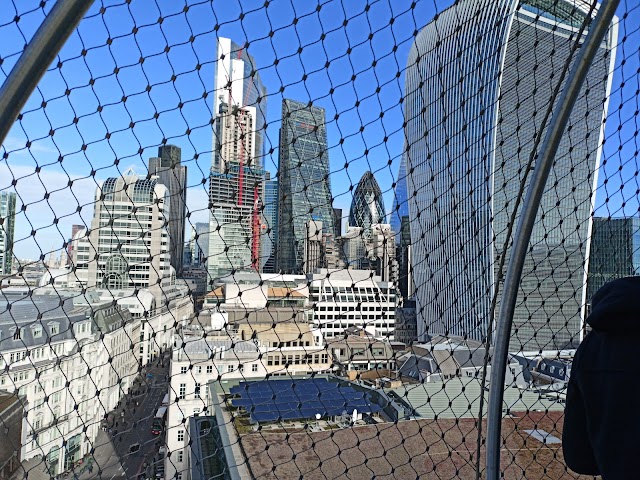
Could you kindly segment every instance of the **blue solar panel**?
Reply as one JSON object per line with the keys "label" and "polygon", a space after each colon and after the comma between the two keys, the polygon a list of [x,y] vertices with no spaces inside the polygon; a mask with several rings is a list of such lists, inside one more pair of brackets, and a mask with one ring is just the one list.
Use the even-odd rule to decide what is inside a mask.
{"label": "blue solar panel", "polygon": [[310,418],[314,418],[318,413],[323,417],[340,415],[344,413],[351,414],[355,408],[362,413],[377,413],[383,409],[371,401],[370,394],[356,390],[352,387],[323,379],[312,379],[300,380],[285,379],[281,380],[268,380],[248,383],[244,382],[230,390],[230,393],[242,397],[232,399],[231,404],[236,407],[242,407],[249,413],[253,422],[271,422],[279,420],[292,420]]}

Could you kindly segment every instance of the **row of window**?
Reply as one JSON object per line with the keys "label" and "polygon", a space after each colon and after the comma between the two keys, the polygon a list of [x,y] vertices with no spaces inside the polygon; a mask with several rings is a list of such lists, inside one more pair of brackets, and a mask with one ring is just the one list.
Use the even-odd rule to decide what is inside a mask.
{"label": "row of window", "polygon": [[368,312],[395,311],[394,306],[379,306],[379,305],[375,307],[371,306],[362,306],[358,307],[354,306],[319,306],[315,311],[325,312],[323,311],[334,312],[345,312],[345,311],[349,312],[353,311],[364,312]]}
{"label": "row of window", "polygon": [[333,302],[368,303],[395,303],[395,295],[383,296],[382,297],[370,295],[355,296],[347,294],[323,294],[321,295],[315,295],[312,297],[314,301]]}
{"label": "row of window", "polygon": [[[324,329],[334,329],[342,331],[347,328],[350,328],[358,326],[362,326],[362,322],[356,323],[343,322],[341,323],[336,323],[330,324],[332,323],[323,324],[322,327]],[[394,328],[394,322],[388,323],[367,323],[368,326],[373,326],[377,328],[383,329]]]}
{"label": "row of window", "polygon": [[343,320],[341,319],[350,320],[369,320],[373,321],[378,320],[382,318],[384,320],[386,316],[391,322],[395,321],[391,318],[393,314],[385,315],[385,311],[381,314],[371,315],[349,314],[340,314],[322,315],[322,314],[312,316],[316,320]]}
{"label": "row of window", "polygon": [[301,355],[267,355],[267,366],[292,365],[300,365],[312,363],[317,364],[324,363],[328,363],[328,354],[305,354]]}
{"label": "row of window", "polygon": [[[13,333],[13,340],[19,340],[25,338],[24,335],[27,327],[19,327],[21,328],[12,327],[11,330]],[[42,324],[34,324],[30,326],[32,333],[33,338],[42,338],[43,328]],[[55,335],[59,333],[59,323],[55,322],[52,322],[48,324],[50,335]]]}
{"label": "row of window", "polygon": [[272,342],[272,347],[280,348],[287,347],[309,347],[310,345],[310,341],[297,341],[293,340],[295,341],[282,342],[278,342],[276,341]]}
{"label": "row of window", "polygon": [[0,368],[7,364],[12,364],[23,360],[29,357],[34,361],[45,358],[47,351],[50,351],[59,356],[64,353],[64,344],[55,344],[48,346],[35,348],[31,350],[25,350],[6,353],[0,356]]}

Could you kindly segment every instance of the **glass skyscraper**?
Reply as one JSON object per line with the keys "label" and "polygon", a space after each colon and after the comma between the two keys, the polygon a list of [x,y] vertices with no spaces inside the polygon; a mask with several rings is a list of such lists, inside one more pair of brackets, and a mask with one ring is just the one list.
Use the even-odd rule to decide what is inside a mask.
{"label": "glass skyscraper", "polygon": [[403,217],[409,217],[408,188],[408,181],[406,165],[407,163],[407,158],[404,154],[401,159],[397,177],[395,180],[394,200],[389,222],[393,231],[396,235],[396,242],[399,246],[401,240],[402,220]]}
{"label": "glass skyscraper", "polygon": [[282,124],[280,134],[279,165],[279,174],[278,249],[277,268],[285,273],[297,273],[302,271],[304,255],[305,227],[310,220],[322,221],[323,231],[334,233],[335,229],[329,176],[330,172],[324,109],[284,98],[282,105]]}
{"label": "glass skyscraper", "polygon": [[589,258],[587,300],[589,305],[594,294],[607,282],[628,276],[640,275],[640,218],[636,217],[626,218],[603,218],[595,217],[593,223],[591,238],[591,248]]}
{"label": "glass skyscraper", "polygon": [[263,272],[268,273],[275,273],[275,266],[277,246],[278,220],[278,179],[270,179],[270,172],[266,172],[264,193],[263,214],[263,227],[261,232],[262,238],[262,254],[264,261],[262,267]]}
{"label": "glass skyscraper", "polygon": [[[215,92],[213,103],[213,111],[215,116],[221,113],[220,108],[222,104],[239,107],[248,107],[253,118],[253,130],[255,137],[255,158],[252,165],[259,168],[263,165],[264,151],[264,130],[267,111],[267,91],[262,82],[256,62],[246,49],[227,38],[219,37],[217,45],[217,54],[214,83]],[[225,159],[216,147],[220,140],[213,138],[213,159],[212,166],[214,171],[223,172]]]}
{"label": "glass skyscraper", "polygon": [[13,249],[15,224],[16,206],[16,193],[12,192],[0,192],[0,275],[7,275],[11,274],[13,258]]}
{"label": "glass skyscraper", "polygon": [[[429,334],[464,335],[481,340],[486,339],[493,295],[497,288],[499,259],[504,253],[508,262],[507,230],[513,211],[534,143],[558,79],[591,5],[581,0],[462,0],[444,11],[418,34],[409,54],[405,85],[406,158],[412,190],[418,191],[409,200],[411,222],[412,262],[416,292],[419,338]],[[571,115],[568,129],[563,135],[535,223],[517,300],[510,346],[511,351],[562,348],[579,340],[586,298],[586,258],[597,170],[600,160],[606,110],[603,100],[609,96],[617,31],[614,25],[598,52]]]}
{"label": "glass skyscraper", "polygon": [[171,245],[171,263],[178,276],[182,274],[183,267],[186,209],[186,191],[187,168],[181,164],[181,149],[174,145],[168,145],[159,146],[158,157],[149,158],[148,173],[158,177],[158,182],[166,186],[169,190],[171,198],[171,206],[169,223],[168,227]]}
{"label": "glass skyscraper", "polygon": [[385,222],[385,212],[381,189],[371,171],[367,171],[362,177],[355,189],[350,209],[349,218],[349,225],[363,228],[363,235],[368,239],[371,235],[371,225]]}
{"label": "glass skyscraper", "polygon": [[213,286],[215,280],[239,269],[250,269],[259,270],[261,266],[261,214],[265,172],[262,168],[264,152],[264,131],[266,111],[266,89],[262,84],[254,59],[246,50],[227,38],[219,38],[215,77],[213,160],[209,180],[210,217],[207,268],[211,281],[209,287]]}

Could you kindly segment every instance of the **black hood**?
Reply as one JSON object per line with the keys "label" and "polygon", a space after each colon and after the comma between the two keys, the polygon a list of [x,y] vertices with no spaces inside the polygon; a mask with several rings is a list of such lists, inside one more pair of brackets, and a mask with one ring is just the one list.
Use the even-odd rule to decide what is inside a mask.
{"label": "black hood", "polygon": [[609,282],[597,291],[592,300],[592,312],[586,321],[595,331],[610,332],[621,332],[640,331],[640,276],[623,278]]}

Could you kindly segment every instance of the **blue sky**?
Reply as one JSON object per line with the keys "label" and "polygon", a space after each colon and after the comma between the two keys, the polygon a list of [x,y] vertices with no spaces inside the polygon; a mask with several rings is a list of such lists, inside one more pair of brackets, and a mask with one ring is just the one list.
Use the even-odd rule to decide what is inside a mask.
{"label": "blue sky", "polygon": [[[238,44],[249,42],[248,51],[254,56],[268,92],[266,150],[274,149],[264,166],[275,173],[282,96],[313,103],[327,109],[332,191],[336,203],[347,217],[353,188],[366,170],[373,170],[383,192],[387,212],[392,208],[392,188],[403,146],[401,102],[407,54],[415,33],[452,2],[427,0],[412,2],[407,0],[271,1],[265,10],[263,1],[191,1],[185,14],[185,3],[177,0],[135,0],[130,4],[120,1],[97,1],[60,54],[61,67],[52,66],[25,107],[23,118],[14,127],[4,145],[8,158],[0,161],[0,190],[10,189],[13,178],[19,180],[14,189],[28,208],[17,216],[16,252],[19,257],[35,258],[42,252],[60,249],[74,222],[90,224],[96,182],[121,173],[131,167],[144,175],[146,162],[164,139],[183,148],[183,162],[189,167],[188,205],[191,223],[208,220],[205,182],[211,162],[211,107],[217,36],[231,37]],[[618,51],[607,130],[607,140],[597,199],[600,214],[637,215],[637,96],[638,82],[639,8],[622,2],[620,17],[627,8],[635,8],[621,24],[621,31],[629,32]],[[13,5],[0,11],[0,81],[5,77],[44,16],[38,1],[21,0],[15,13]]]}

